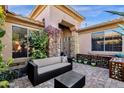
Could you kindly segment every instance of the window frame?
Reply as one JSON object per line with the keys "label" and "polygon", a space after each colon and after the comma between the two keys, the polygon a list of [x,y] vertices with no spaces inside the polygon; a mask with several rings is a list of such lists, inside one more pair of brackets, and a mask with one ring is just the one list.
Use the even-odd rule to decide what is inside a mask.
{"label": "window frame", "polygon": [[29,29],[23,26],[19,25],[12,25],[12,56],[14,59],[21,58],[25,58],[29,57],[28,54],[28,48],[27,51],[27,56],[23,57],[13,57],[13,30],[14,32],[13,27],[18,27],[24,29],[26,29],[27,37],[27,47],[29,47],[28,43],[29,41],[28,42]]}
{"label": "window frame", "polygon": [[[106,37],[105,36],[107,31],[111,31],[116,29],[115,27],[114,29],[110,29],[96,32],[92,32],[91,35],[91,51],[104,52],[122,52],[123,50],[123,36],[121,34],[121,51],[116,51],[118,50],[112,51],[114,50],[110,51],[112,50],[108,51],[106,51],[106,47],[105,42]],[[98,33],[99,32],[104,32],[104,44],[103,49],[105,50],[101,51],[97,50],[93,50],[93,45],[92,40],[93,42],[92,38],[93,40],[93,34]]]}

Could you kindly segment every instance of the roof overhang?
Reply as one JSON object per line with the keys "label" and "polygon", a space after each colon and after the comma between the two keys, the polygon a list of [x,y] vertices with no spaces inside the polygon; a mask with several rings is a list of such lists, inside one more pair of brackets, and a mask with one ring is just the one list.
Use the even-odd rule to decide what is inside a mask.
{"label": "roof overhang", "polygon": [[15,23],[16,24],[23,25],[29,27],[35,28],[39,29],[44,27],[43,23],[39,21],[32,20],[31,18],[23,17],[19,15],[17,15],[8,11],[6,11],[6,22]]}
{"label": "roof overhang", "polygon": [[[80,15],[80,14],[70,7],[65,5],[54,5],[54,6],[63,12],[67,14],[72,17],[79,22],[82,22],[84,19],[84,17]],[[37,5],[33,10],[29,16],[31,18],[35,19],[47,6],[48,5]]]}
{"label": "roof overhang", "polygon": [[118,24],[124,22],[124,18],[123,17],[116,19],[106,22],[101,23],[99,24],[93,25],[88,27],[82,28],[76,31],[80,33],[81,32],[86,32],[90,30],[99,28],[103,27],[114,24]]}
{"label": "roof overhang", "polygon": [[29,13],[29,18],[35,19],[47,6],[48,5],[37,5],[32,11],[30,15]]}

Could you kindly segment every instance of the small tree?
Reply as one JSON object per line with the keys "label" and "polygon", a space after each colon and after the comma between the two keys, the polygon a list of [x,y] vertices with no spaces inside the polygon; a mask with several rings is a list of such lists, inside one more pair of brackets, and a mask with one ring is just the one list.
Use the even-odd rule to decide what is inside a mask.
{"label": "small tree", "polygon": [[[112,11],[104,11],[115,15],[118,15],[124,17],[124,12]],[[124,35],[124,25],[118,24],[118,25],[121,29],[123,32],[122,32],[119,30],[112,30],[122,35]]]}
{"label": "small tree", "polygon": [[124,16],[124,12],[112,11],[105,11],[107,12],[115,15]]}
{"label": "small tree", "polygon": [[[120,30],[112,30],[122,35],[123,37],[124,35],[124,25],[120,24],[118,24],[118,27],[122,29]],[[124,12],[112,11],[105,11],[112,14],[117,15],[124,17]],[[120,54],[116,54],[116,56],[120,57],[124,57],[124,54],[122,53]]]}
{"label": "small tree", "polygon": [[48,37],[47,32],[44,31],[44,30],[41,30],[37,31],[32,31],[30,34],[29,40],[30,44],[31,48],[32,46],[31,57],[34,59],[46,58],[47,56],[47,52],[48,48],[47,50],[48,42]]}

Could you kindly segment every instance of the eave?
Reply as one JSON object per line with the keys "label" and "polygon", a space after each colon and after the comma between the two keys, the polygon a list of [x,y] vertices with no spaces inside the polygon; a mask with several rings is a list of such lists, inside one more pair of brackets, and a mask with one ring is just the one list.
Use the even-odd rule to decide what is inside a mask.
{"label": "eave", "polygon": [[[82,22],[84,19],[84,17],[82,16],[77,12],[73,9],[68,6],[62,5],[54,5],[56,8],[67,14],[79,22]],[[29,18],[33,18],[34,20],[41,12],[42,14],[42,11],[48,6],[46,5],[39,5],[35,7],[29,16]]]}
{"label": "eave", "polygon": [[31,19],[32,18],[23,17],[19,15],[17,15],[8,11],[6,11],[6,20],[4,21],[11,23],[22,25],[29,27],[35,28],[38,29],[45,27],[44,26],[42,22]]}
{"label": "eave", "polygon": [[119,24],[123,22],[124,22],[124,18],[123,17],[109,21],[98,24],[90,26],[83,28],[82,28],[76,31],[79,33],[88,32],[90,30],[99,28],[111,25],[115,24]]}
{"label": "eave", "polygon": [[38,5],[32,10],[31,15],[30,13],[28,17],[34,19],[41,13],[42,13],[42,11],[48,6],[46,5]]}

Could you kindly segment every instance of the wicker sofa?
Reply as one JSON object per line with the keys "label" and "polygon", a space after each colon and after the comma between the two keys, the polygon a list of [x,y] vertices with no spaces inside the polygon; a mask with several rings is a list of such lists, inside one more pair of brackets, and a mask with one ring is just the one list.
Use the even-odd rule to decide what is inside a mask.
{"label": "wicker sofa", "polygon": [[68,71],[72,70],[72,62],[71,58],[65,58],[68,59],[63,61],[63,57],[59,56],[61,57],[53,57],[42,59],[33,60],[28,62],[28,74],[27,72],[28,76],[29,79],[33,85],[34,86],[35,86],[46,81],[55,77]]}

